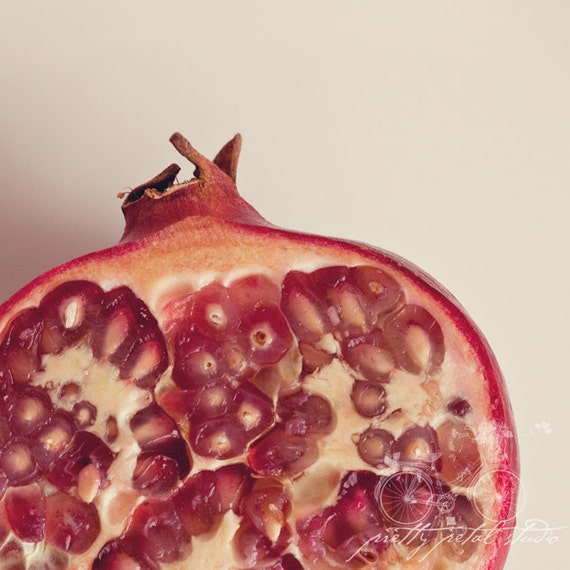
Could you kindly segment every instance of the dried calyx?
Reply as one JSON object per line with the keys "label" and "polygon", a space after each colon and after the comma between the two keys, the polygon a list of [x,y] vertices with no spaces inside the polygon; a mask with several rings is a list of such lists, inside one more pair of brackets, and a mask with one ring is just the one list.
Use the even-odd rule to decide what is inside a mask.
{"label": "dried calyx", "polygon": [[[501,568],[506,555],[510,521],[515,511],[518,464],[510,409],[500,372],[484,339],[452,297],[409,263],[373,248],[275,229],[238,195],[234,182],[241,138],[233,138],[211,162],[176,133],[171,141],[197,168],[195,179],[178,185],[176,164],[130,192],[123,205],[127,225],[121,245],[76,260],[42,275],[0,308],[0,566],[19,568],[170,569],[194,567],[228,569],[290,570],[340,568]],[[493,540],[480,539],[491,528]]]}

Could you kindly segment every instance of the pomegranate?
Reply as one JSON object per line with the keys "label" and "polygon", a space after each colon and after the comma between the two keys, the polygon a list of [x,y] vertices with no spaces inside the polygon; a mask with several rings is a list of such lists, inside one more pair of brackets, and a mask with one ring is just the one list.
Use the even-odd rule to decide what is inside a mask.
{"label": "pomegranate", "polygon": [[365,245],[285,231],[270,225],[238,195],[234,182],[241,140],[238,135],[210,162],[177,133],[170,139],[178,151],[196,166],[195,179],[178,184],[176,164],[127,194],[123,204],[126,226],[120,245],[67,263],[37,278],[0,307],[0,564],[1,568],[86,569],[182,569],[187,568],[285,570],[344,568],[495,569],[503,567],[516,511],[518,461],[512,414],[499,368],[484,338],[453,297],[434,280],[403,259]]}

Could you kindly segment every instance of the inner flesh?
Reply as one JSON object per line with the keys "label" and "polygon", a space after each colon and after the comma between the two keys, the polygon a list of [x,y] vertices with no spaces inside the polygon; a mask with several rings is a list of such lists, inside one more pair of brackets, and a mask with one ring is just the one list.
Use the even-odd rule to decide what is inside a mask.
{"label": "inner flesh", "polygon": [[147,569],[192,567],[289,570],[307,568],[478,568],[487,551],[480,533],[499,521],[501,472],[497,469],[500,427],[489,420],[491,407],[478,361],[458,330],[437,305],[386,271],[372,266],[332,266],[309,271],[290,271],[281,282],[258,273],[225,282],[219,279],[173,300],[156,314],[126,286],[106,291],[91,281],[65,281],[46,294],[38,304],[17,314],[0,335],[0,567]]}

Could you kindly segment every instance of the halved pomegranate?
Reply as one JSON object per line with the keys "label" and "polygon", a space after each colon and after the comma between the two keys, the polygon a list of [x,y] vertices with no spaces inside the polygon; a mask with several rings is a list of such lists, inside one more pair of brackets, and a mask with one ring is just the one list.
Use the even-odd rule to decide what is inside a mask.
{"label": "halved pomegranate", "polygon": [[234,182],[241,139],[236,135],[211,162],[200,154],[178,133],[170,140],[196,167],[196,179],[175,184],[176,164],[127,194],[123,207],[127,226],[120,245],[70,262],[37,278],[0,307],[0,567],[22,568],[181,569],[187,568],[292,570],[341,568],[496,569],[503,567],[516,508],[518,457],[511,412],[500,370],[484,338],[452,296],[427,275],[400,258],[369,246],[284,231],[269,224],[238,195]]}

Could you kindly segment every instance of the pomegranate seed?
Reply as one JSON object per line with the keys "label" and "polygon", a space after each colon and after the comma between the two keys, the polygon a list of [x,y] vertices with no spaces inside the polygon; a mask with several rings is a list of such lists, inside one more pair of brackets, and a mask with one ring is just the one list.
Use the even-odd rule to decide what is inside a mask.
{"label": "pomegranate seed", "polygon": [[43,316],[40,309],[26,309],[13,318],[10,324],[5,338],[0,348],[0,356],[6,371],[9,371],[11,380],[17,384],[27,384],[32,374],[38,370],[41,363],[38,348],[43,328]]}
{"label": "pomegranate seed", "polygon": [[180,438],[176,422],[170,417],[156,404],[153,404],[138,411],[132,418],[129,425],[140,448],[145,451],[158,451],[163,448],[168,446],[172,441]]}
{"label": "pomegranate seed", "polygon": [[41,388],[26,387],[17,394],[14,402],[11,407],[10,414],[10,423],[15,434],[27,436],[32,432],[41,424],[47,420],[52,408],[51,400],[45,391]]}
{"label": "pomegranate seed", "polygon": [[222,505],[217,492],[216,477],[212,471],[201,471],[189,478],[184,484],[172,497],[172,502],[186,532],[190,535],[197,536],[213,532],[220,522],[223,511]]}
{"label": "pomegranate seed", "polygon": [[133,540],[149,559],[166,563],[176,561],[189,554],[190,539],[178,517],[177,512],[171,501],[147,500],[138,506],[135,510],[127,531],[127,536]]}
{"label": "pomegranate seed", "polygon": [[57,409],[47,420],[42,427],[35,432],[31,442],[33,454],[40,468],[44,471],[48,471],[56,460],[68,449],[71,444],[76,430],[71,416],[66,412]]}
{"label": "pomegranate seed", "polygon": [[355,408],[360,415],[366,417],[375,417],[380,416],[386,411],[386,392],[381,384],[363,381],[356,381],[353,385],[351,396]]}
{"label": "pomegranate seed", "polygon": [[219,459],[226,459],[235,457],[241,454],[245,451],[249,439],[245,429],[241,426],[235,424],[231,417],[225,417],[208,421],[192,426],[190,434],[191,445],[194,451],[201,456]]}
{"label": "pomegranate seed", "polygon": [[291,511],[290,499],[282,487],[278,486],[264,486],[260,488],[256,488],[243,498],[241,507],[243,515],[254,525],[256,529],[269,539],[271,543],[276,543],[283,529],[286,525],[287,518]]}
{"label": "pomegranate seed", "polygon": [[394,438],[388,431],[378,428],[369,428],[360,435],[357,444],[357,449],[360,456],[366,463],[375,467],[379,467],[387,465],[392,456],[392,450]]}
{"label": "pomegranate seed", "polygon": [[237,556],[247,565],[257,568],[261,564],[277,557],[280,553],[275,547],[273,543],[252,524],[244,520],[242,520],[238,529],[233,537],[232,544]]}
{"label": "pomegranate seed", "polygon": [[332,362],[333,359],[333,355],[315,347],[305,342],[299,343],[299,349],[303,359],[303,371],[307,374],[311,374],[316,371],[320,370]]}
{"label": "pomegranate seed", "polygon": [[36,480],[39,475],[38,466],[31,449],[28,440],[23,438],[14,438],[1,450],[0,463],[0,467],[6,476],[9,485],[14,486],[26,485]]}
{"label": "pomegranate seed", "polygon": [[257,306],[242,316],[241,329],[249,349],[249,358],[259,365],[275,364],[279,362],[292,345],[293,341],[287,322],[277,306]]}
{"label": "pomegranate seed", "polygon": [[273,403],[266,395],[253,385],[248,383],[244,383],[237,388],[235,392],[230,412],[237,419],[236,423],[245,432],[248,442],[250,442],[259,435],[267,430],[274,423],[275,415]]}
{"label": "pomegranate seed", "polygon": [[0,549],[0,558],[3,562],[4,567],[8,570],[27,570],[26,565],[26,558],[23,547],[19,540],[13,539],[9,539]]}
{"label": "pomegranate seed", "polygon": [[452,508],[445,518],[445,524],[442,524],[442,533],[443,551],[447,557],[456,562],[464,562],[468,560],[472,557],[483,537],[484,532],[483,528],[484,524],[483,518],[470,500],[463,495],[456,495],[454,498],[454,503]]}
{"label": "pomegranate seed", "polygon": [[482,466],[479,448],[474,433],[461,419],[450,419],[437,428],[437,436],[441,452],[441,475],[445,480],[461,486],[473,485],[477,475],[480,471]]}
{"label": "pomegranate seed", "polygon": [[97,416],[97,408],[92,403],[83,400],[74,404],[72,410],[76,427],[79,429],[85,429],[91,426],[95,423]]}
{"label": "pomegranate seed", "polygon": [[193,295],[191,303],[190,314],[187,319],[194,325],[199,332],[207,337],[218,341],[222,339],[227,338],[235,333],[239,324],[239,315],[234,303],[230,298],[229,293],[227,288],[218,283],[214,282],[201,289]]}
{"label": "pomegranate seed", "polygon": [[434,429],[430,425],[424,426],[415,426],[405,431],[396,441],[393,446],[394,456],[400,463],[404,465],[417,466],[440,470],[442,462],[438,441],[438,437]]}
{"label": "pomegranate seed", "polygon": [[443,335],[440,325],[426,309],[417,305],[407,305],[386,319],[384,330],[388,341],[392,347],[393,354],[397,355],[399,366],[415,375],[423,371],[429,374],[436,374],[444,360],[445,352]]}
{"label": "pomegranate seed", "polygon": [[327,311],[327,306],[313,289],[313,285],[310,275],[297,271],[290,271],[284,279],[282,289],[282,309],[293,331],[299,340],[311,344],[315,344],[326,334],[333,331],[333,325]]}
{"label": "pomegranate seed", "polygon": [[241,501],[249,492],[253,483],[249,470],[245,465],[238,463],[239,464],[227,465],[222,467],[214,471],[214,483],[221,512],[225,512],[231,509],[235,512],[238,512]]}
{"label": "pomegranate seed", "polygon": [[160,570],[159,564],[150,558],[141,547],[139,536],[134,535],[127,537],[113,540],[104,545],[98,554],[92,565],[92,570]]}
{"label": "pomegranate seed", "polygon": [[248,313],[254,306],[271,306],[278,305],[280,301],[280,292],[279,288],[274,281],[263,275],[259,274],[253,274],[232,281],[229,287],[229,295],[233,304],[242,312]]}
{"label": "pomegranate seed", "polygon": [[172,457],[165,455],[147,455],[141,454],[138,458],[133,474],[133,487],[140,490],[147,495],[157,495],[168,492],[175,488],[179,480],[179,466],[177,461]]}
{"label": "pomegranate seed", "polygon": [[43,354],[54,354],[75,343],[82,337],[87,334],[90,328],[94,323],[100,310],[104,292],[94,283],[87,281],[73,281],[63,283],[46,294],[39,305],[43,312],[45,325],[42,334],[40,349]]}
{"label": "pomegranate seed", "polygon": [[359,336],[349,339],[342,344],[342,354],[347,363],[356,371],[360,373],[367,380],[379,382],[386,382],[395,366],[394,357],[383,333],[379,330],[375,329],[368,334]]}
{"label": "pomegranate seed", "polygon": [[94,338],[94,353],[101,358],[108,358],[110,362],[119,367],[121,372],[121,378],[133,378],[137,385],[143,387],[153,387],[168,365],[164,340],[156,320],[142,300],[138,299],[129,288],[123,286],[106,293],[96,329],[97,333]]}
{"label": "pomegranate seed", "polygon": [[463,417],[471,411],[471,406],[467,400],[458,397],[449,402],[447,406],[448,411],[454,415],[459,417]]}
{"label": "pomegranate seed", "polygon": [[45,498],[39,486],[34,484],[32,485],[15,488],[10,489],[7,493],[5,501],[5,506],[7,518],[14,533],[22,540],[28,542],[39,542],[44,539],[46,518],[45,503]]}
{"label": "pomegranate seed", "polygon": [[252,469],[258,474],[266,476],[278,476],[293,477],[300,474],[318,458],[318,451],[315,444],[309,438],[292,435],[287,433],[282,428],[274,428],[248,449],[248,462]]}
{"label": "pomegranate seed", "polygon": [[186,448],[186,444],[179,432],[175,421],[170,417],[156,404],[152,404],[136,413],[130,421],[130,427],[136,440],[144,455],[163,455],[173,458],[177,464],[180,477],[186,476],[190,470],[191,464]]}
{"label": "pomegranate seed", "polygon": [[288,433],[292,435],[301,436],[308,434],[326,435],[332,431],[335,423],[334,416],[331,404],[321,396],[307,392],[303,390],[285,397],[279,400],[277,411],[278,416],[281,420],[283,429]]}
{"label": "pomegranate seed", "polygon": [[235,392],[229,383],[224,381],[218,381],[203,387],[196,391],[193,401],[193,410],[188,413],[191,420],[198,423],[207,420],[217,418],[226,414],[232,405]]}
{"label": "pomegranate seed", "polygon": [[361,292],[363,293],[362,298],[367,315],[367,319],[370,325],[381,324],[384,316],[396,309],[403,304],[404,298],[404,294],[399,284],[394,279],[381,269],[369,266],[352,267],[350,271],[352,278]]}
{"label": "pomegranate seed", "polygon": [[208,384],[223,377],[226,370],[226,362],[220,345],[214,341],[203,336],[198,333],[190,334],[189,339],[182,338],[176,339],[176,354],[173,372],[173,380],[182,388],[194,388]]}
{"label": "pomegranate seed", "polygon": [[64,551],[76,554],[86,552],[97,538],[101,530],[99,516],[94,504],[86,503],[64,493],[56,492],[46,498],[46,538],[49,543]]}
{"label": "pomegranate seed", "polygon": [[447,497],[451,498],[449,491],[439,481],[419,472],[400,471],[388,477],[377,485],[375,495],[383,515],[393,524],[410,531],[406,537],[406,544],[413,546],[434,538],[440,523],[442,512],[447,504]]}
{"label": "pomegranate seed", "polygon": [[105,424],[105,438],[108,443],[113,443],[117,438],[119,433],[117,419],[113,414],[107,417]]}
{"label": "pomegranate seed", "polygon": [[106,480],[106,472],[116,456],[103,441],[93,433],[82,431],[76,433],[68,449],[56,460],[48,474],[48,478],[50,482],[62,490],[68,490],[77,485],[80,472],[89,465],[96,467],[101,475],[101,481],[103,485]]}

